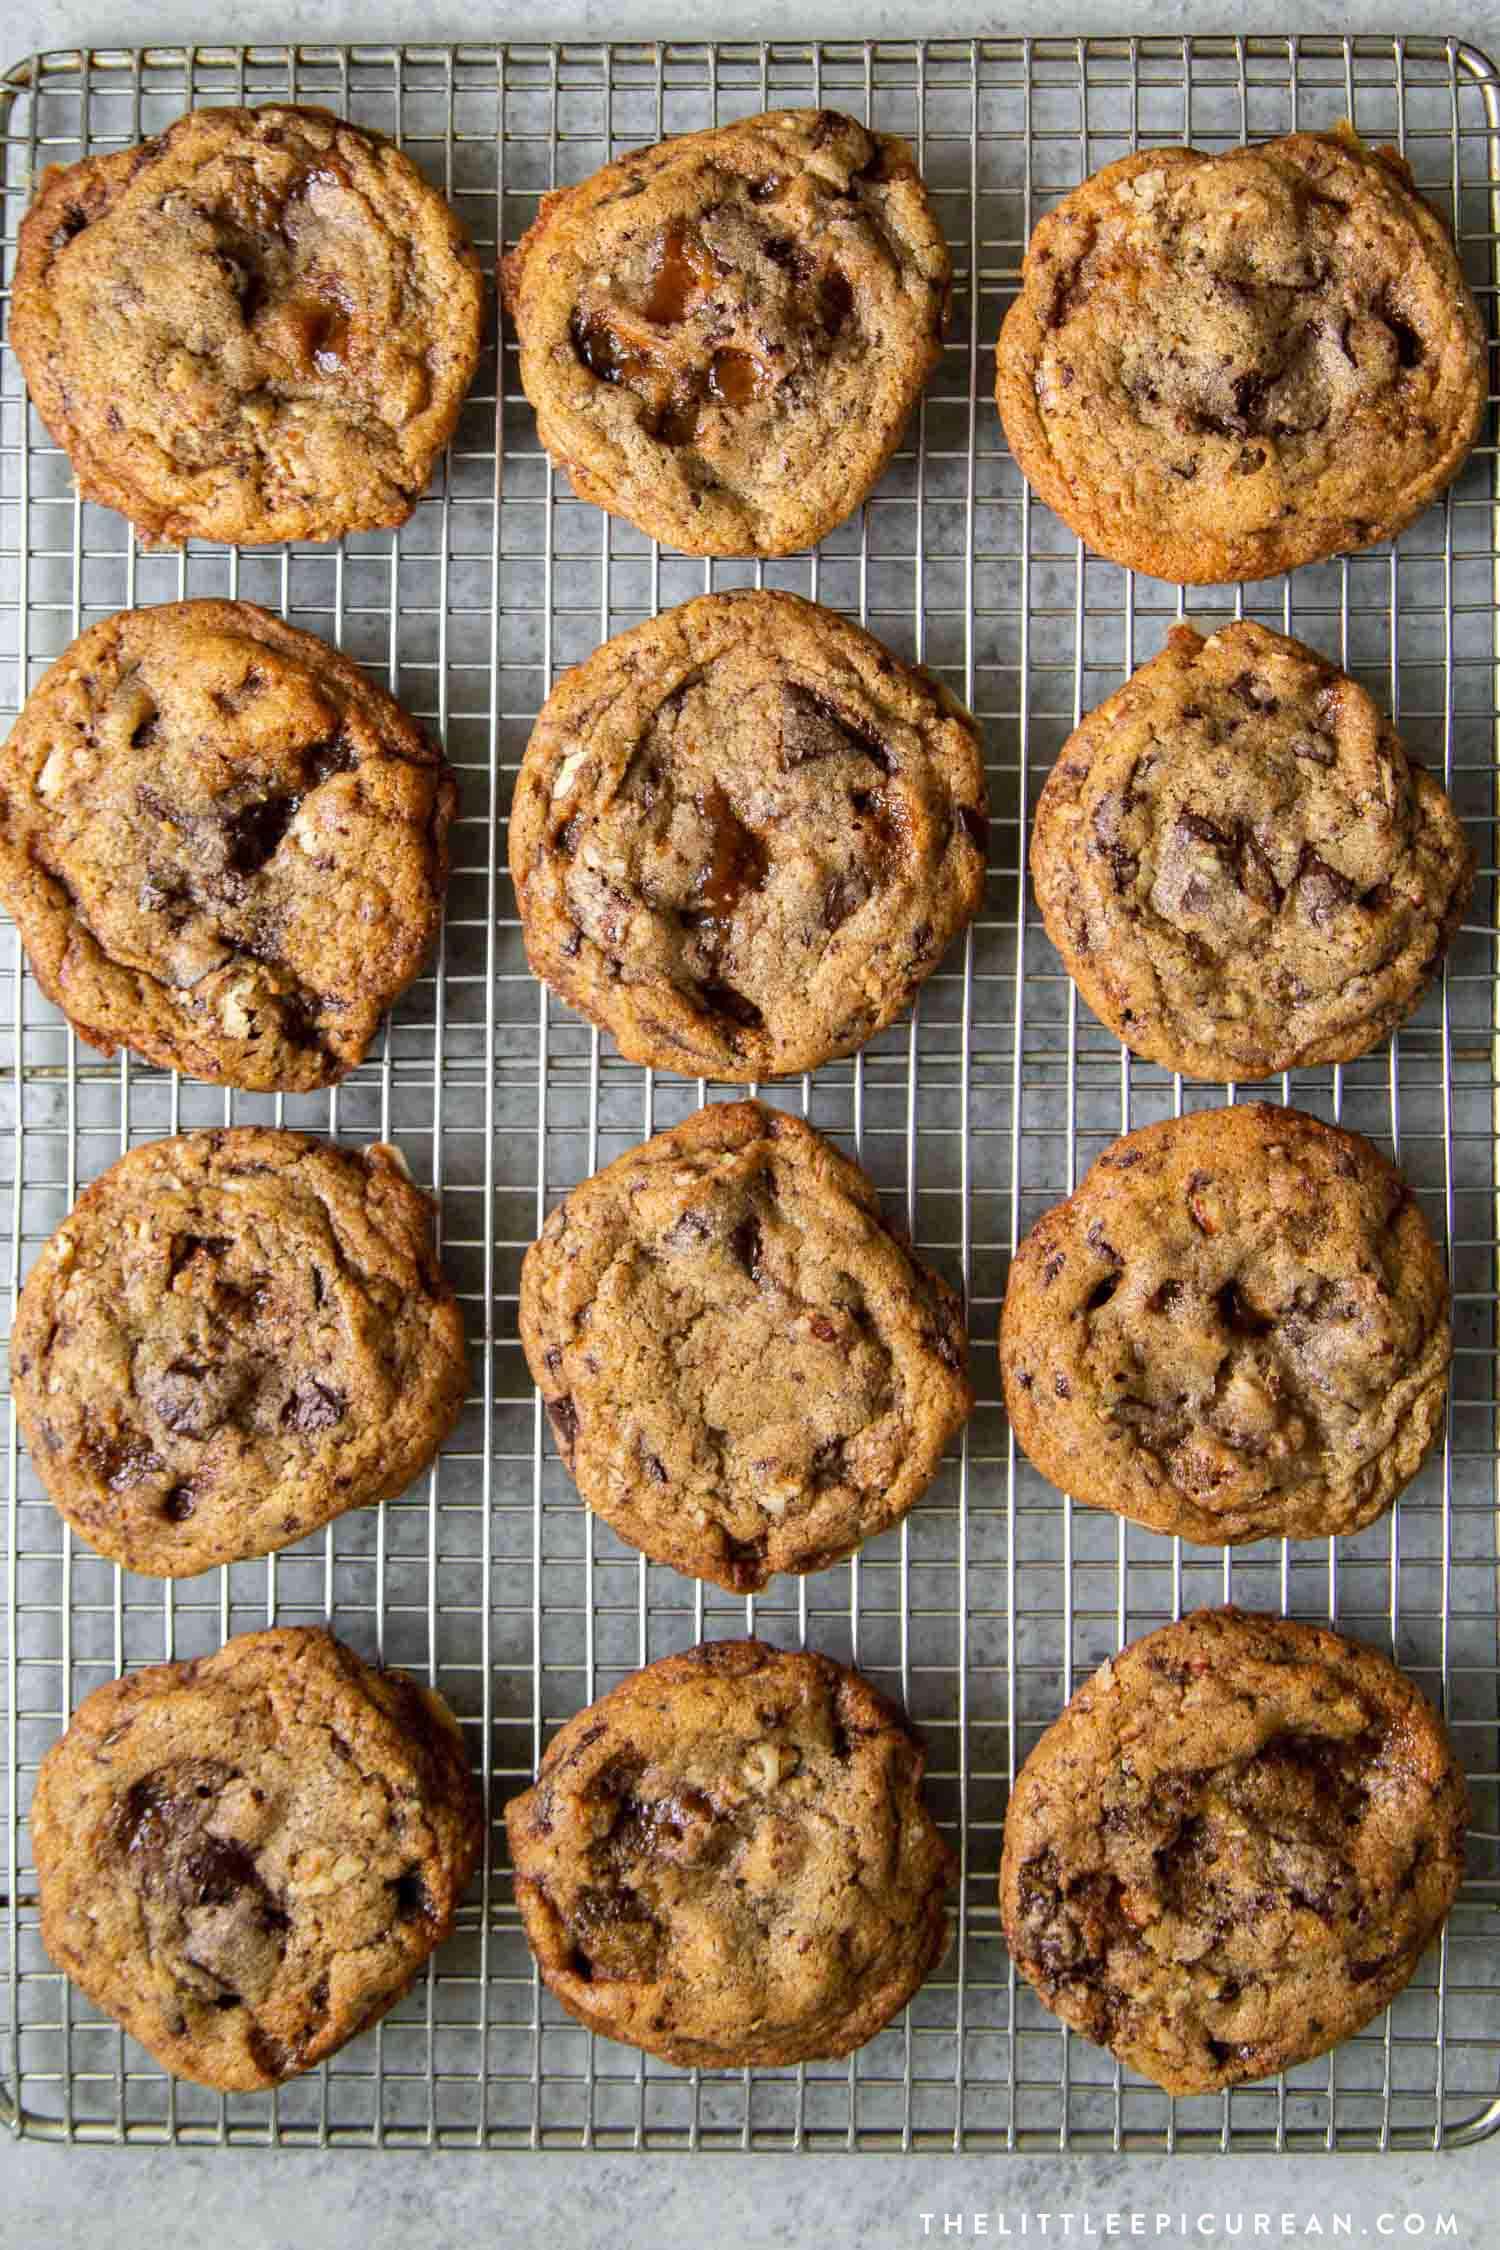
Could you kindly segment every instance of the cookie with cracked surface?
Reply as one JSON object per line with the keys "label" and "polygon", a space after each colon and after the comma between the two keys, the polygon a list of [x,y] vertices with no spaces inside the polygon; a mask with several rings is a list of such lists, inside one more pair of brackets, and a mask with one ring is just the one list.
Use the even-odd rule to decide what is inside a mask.
{"label": "cookie with cracked surface", "polygon": [[847,2055],[883,2029],[939,1963],[948,1943],[945,1897],[957,1867],[922,1798],[925,1750],[903,1714],[856,1673],[812,1652],[786,1652],[752,1641],[710,1643],[650,1665],[573,1718],[551,1742],[533,1787],[507,1805],[506,1818],[522,1923],[548,1989],[585,2026],[683,2067],[780,2066]]}
{"label": "cookie with cracked surface", "polygon": [[870,1179],[802,1119],[747,1102],[707,1107],[584,1181],[554,1210],[523,1263],[520,1336],[564,1459],[589,1506],[651,1559],[742,1593],[763,1587],[773,1573],[821,1570],[902,1519],[934,1478],[944,1449],[972,1410],[962,1303],[884,1220]]}
{"label": "cookie with cracked surface", "polygon": [[149,1667],[96,1689],[42,1762],[31,1815],[45,1949],[72,1980],[173,2074],[228,2091],[268,2088],[314,2066],[388,2011],[447,1935],[483,1845],[484,1812],[456,1722],[439,1696],[402,1673],[374,1670],[320,1628],[283,1628],[243,1634],[210,1657]]}
{"label": "cookie with cracked surface", "polygon": [[1228,1609],[1200,1612],[1146,1636],[1101,1667],[1042,1738],[1018,1777],[1006,1818],[999,1900],[1007,1944],[1017,1969],[1064,2021],[1173,2094],[1203,2093],[1266,2076],[1322,2054],[1369,2022],[1405,1987],[1452,1906],[1463,1876],[1468,1804],[1465,1780],[1441,1721],[1412,1681],[1376,1652],[1310,1625]]}
{"label": "cookie with cracked surface", "polygon": [[949,252],[907,144],[830,110],[771,112],[634,151],[575,186],[544,197],[536,221],[502,266],[503,291],[519,337],[521,377],[545,448],[582,496],[686,554],[781,555],[812,545],[859,506],[884,471],[940,352],[952,281]]}
{"label": "cookie with cracked surface", "polygon": [[249,603],[201,600],[121,613],[89,629],[57,659],[33,692],[0,755],[0,897],[15,917],[40,986],[86,1041],[110,1055],[123,1044],[163,1067],[252,1091],[305,1091],[334,1083],[361,1060],[385,1011],[421,972],[440,925],[456,786],[450,768],[419,727],[343,655]]}
{"label": "cookie with cracked surface", "polygon": [[1368,1141],[1293,1110],[1257,1104],[1195,1112],[1127,1135],[1103,1151],[1073,1196],[1040,1219],[1012,1263],[1001,1323],[999,1359],[1014,1433],[1035,1466],[1063,1490],[1157,1530],[1209,1545],[1351,1533],[1383,1513],[1418,1470],[1442,1426],[1451,1348],[1448,1291],[1440,1255],[1410,1188]]}
{"label": "cookie with cracked surface", "polygon": [[378,1143],[358,1152],[276,1128],[198,1132],[136,1146],[89,1186],[37,1257],[22,1290],[9,1353],[16,1410],[36,1471],[53,1502],[93,1548],[138,1573],[173,1578],[271,1551],[320,1527],[345,1510],[396,1495],[430,1462],[461,1412],[469,1381],[460,1310],[432,1251],[432,1202],[411,1183],[399,1151]]}
{"label": "cookie with cracked surface", "polygon": [[572,1006],[610,1032],[626,1058],[696,1076],[743,1081],[803,1071],[852,1052],[899,1014],[982,903],[989,833],[982,759],[974,720],[935,680],[904,665],[858,626],[790,594],[750,591],[700,597],[615,638],[561,680],[540,715],[523,761],[511,815],[509,853],[530,966]]}
{"label": "cookie with cracked surface", "polygon": [[1172,629],[1166,648],[1086,718],[1062,750],[1039,799],[1031,847],[1032,877],[1047,930],[1089,1006],[1135,1052],[1174,1071],[1225,1081],[1359,1057],[1388,1035],[1416,1007],[1467,907],[1476,859],[1452,805],[1355,682],[1301,643],[1241,620],[1203,638],[1188,624]]}
{"label": "cookie with cracked surface", "polygon": [[320,110],[275,104],[193,111],[142,145],[47,170],[21,227],[9,333],[37,412],[70,459],[82,497],[116,508],[153,544],[200,538],[243,544],[334,539],[347,532],[400,526],[411,514],[455,425],[479,358],[484,290],[477,259],[455,214],[391,140]]}
{"label": "cookie with cracked surface", "polygon": [[1409,166],[1393,149],[1368,150],[1348,131],[1303,134],[1210,156],[1179,146],[1134,154],[1095,173],[1039,222],[1026,251],[1020,296],[1006,317],[997,354],[997,400],[1009,445],[1027,482],[1095,553],[1171,582],[1206,583],[1261,578],[1394,536],[1457,476],[1480,430],[1487,392],[1485,331],[1446,225],[1416,192]]}

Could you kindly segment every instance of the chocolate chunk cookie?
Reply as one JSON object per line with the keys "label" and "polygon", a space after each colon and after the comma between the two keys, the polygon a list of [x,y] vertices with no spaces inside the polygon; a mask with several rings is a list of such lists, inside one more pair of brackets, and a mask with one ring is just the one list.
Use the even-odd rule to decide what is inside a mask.
{"label": "chocolate chunk cookie", "polygon": [[9,335],[38,413],[70,458],[82,496],[120,510],[151,543],[181,543],[193,537],[247,544],[336,538],[345,532],[399,526],[410,515],[455,424],[479,357],[484,283],[457,217],[393,142],[322,110],[279,105],[197,110],[142,145],[47,171],[21,228]]}
{"label": "chocolate chunk cookie", "polygon": [[294,1133],[254,1127],[188,1134],[135,1147],[88,1187],[39,1255],[22,1290],[9,1353],[15,1408],[38,1475],[61,1512],[97,1550],[134,1571],[170,1578],[271,1551],[318,1528],[347,1509],[396,1495],[431,1461],[461,1410],[469,1377],[458,1305],[431,1251],[431,1202],[412,1185],[398,1151],[379,1144],[355,1153]]}
{"label": "chocolate chunk cookie", "polygon": [[419,974],[438,932],[456,790],[452,773],[416,724],[339,653],[248,603],[201,600],[121,613],[87,630],[53,665],[33,692],[0,756],[0,898],[15,917],[40,986],[89,1043],[110,1055],[123,1043],[161,1066],[252,1091],[304,1091],[334,1083],[362,1059],[384,1012]]}
{"label": "chocolate chunk cookie", "polygon": [[1475,859],[1449,798],[1409,755],[1364,690],[1308,648],[1250,622],[1234,622],[1204,640],[1188,625],[1173,629],[1166,648],[1085,719],[1062,751],[1038,803],[1031,850],[1032,878],[1048,932],[1090,1007],[1134,1051],[1173,1070],[1224,1081],[1361,1056],[1406,1018],[1437,968],[1469,902]]}
{"label": "chocolate chunk cookie", "polygon": [[523,1264],[520,1335],[564,1458],[589,1506],[650,1558],[741,1593],[763,1587],[773,1573],[820,1570],[903,1518],[934,1477],[945,1446],[972,1411],[961,1301],[882,1218],[876,1190],[864,1173],[800,1118],[741,1102],[708,1107],[606,1167],[556,1207]]}
{"label": "chocolate chunk cookie", "polygon": [[1452,1906],[1463,1875],[1468,1805],[1465,1781],[1443,1726],[1418,1689],[1381,1655],[1305,1624],[1228,1609],[1196,1614],[1136,1641],[1085,1684],[1034,1750],[1015,1785],[1006,1821],[1000,1892],[1005,1935],[1016,1967],[1061,2019],[1173,2094],[1203,2093],[1265,2076],[1322,2054],[1363,2027],[1403,1989]]}
{"label": "chocolate chunk cookie", "polygon": [[229,2091],[268,2088],[312,2067],[388,2011],[448,1933],[483,1845],[484,1813],[455,1720],[438,1696],[401,1673],[375,1671],[321,1629],[249,1632],[206,1659],[157,1665],[104,1685],[88,1697],[42,1763],[31,1815],[45,1948],[76,1984],[174,2074]]}
{"label": "chocolate chunk cookie", "polygon": [[854,1050],[898,1015],[982,902],[988,841],[984,772],[974,721],[936,681],[903,665],[869,635],[833,613],[785,593],[747,591],[702,597],[619,636],[562,679],[543,709],[523,760],[510,821],[510,861],[531,967],[571,1005],[611,1032],[627,1059],[695,1075],[742,1081],[811,1069]]}
{"label": "chocolate chunk cookie", "polygon": [[1485,331],[1445,225],[1415,192],[1410,168],[1394,149],[1368,150],[1348,131],[1298,135],[1213,156],[1176,146],[1131,155],[1095,173],[1039,222],[1026,252],[1021,295],[1005,321],[998,352],[997,399],[1007,438],[1025,478],[1090,548],[1111,560],[1176,582],[1205,583],[1264,577],[1394,536],[1453,480],[1476,440],[1487,396]]}
{"label": "chocolate chunk cookie", "polygon": [[860,505],[887,465],[940,350],[952,279],[949,254],[907,144],[833,111],[776,111],[634,151],[578,185],[544,197],[537,220],[503,265],[504,296],[519,336],[521,377],[545,448],[582,496],[690,555],[781,555],[813,544]]}
{"label": "chocolate chunk cookie", "polygon": [[1125,1136],[1100,1155],[1073,1196],[1045,1214],[1012,1264],[999,1338],[1006,1402],[1016,1434],[1035,1466],[1064,1491],[1159,1531],[1211,1545],[1352,1532],[1381,1514],[1416,1473],[1442,1425],[1451,1342],[1447,1285],[1438,1251],[1410,1188],[1367,1140],[1292,1110],[1260,1104],[1195,1112]]}
{"label": "chocolate chunk cookie", "polygon": [[552,1741],[533,1787],[506,1807],[521,1918],[545,1982],[565,2008],[588,2027],[685,2067],[783,2066],[849,2054],[886,2025],[939,1963],[948,1942],[945,1894],[957,1868],[922,1799],[925,1750],[904,1716],[857,1674],[813,1653],[789,1653],[752,1641],[711,1643],[652,1664],[572,1719]]}

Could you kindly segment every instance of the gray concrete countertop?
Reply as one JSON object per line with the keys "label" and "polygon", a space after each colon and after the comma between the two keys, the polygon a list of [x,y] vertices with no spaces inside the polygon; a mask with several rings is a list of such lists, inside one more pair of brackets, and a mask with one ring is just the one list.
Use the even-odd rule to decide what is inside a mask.
{"label": "gray concrete countertop", "polygon": [[[1114,2238],[1154,2241],[1291,2240],[1447,2241],[1475,2250],[1499,2240],[1500,2139],[1482,2148],[1430,2156],[1303,2159],[855,2158],[293,2153],[68,2148],[28,2142],[0,2147],[0,2245],[95,2250],[114,2244],[190,2249],[420,2250],[439,2244],[655,2245],[657,2250],[757,2250],[760,2245],[904,2247],[950,2240],[1107,2241],[1109,2213],[1120,2213]],[[936,0],[772,0],[710,19],[674,0],[551,0],[518,23],[473,0],[418,7],[413,0],[242,0],[228,21],[170,0],[9,0],[0,20],[6,62],[39,48],[187,40],[610,37],[952,36],[968,31],[1386,31],[1397,25],[1458,34],[1489,50],[1500,48],[1500,0],[1447,10],[1366,0],[1224,0],[1218,9],[1159,0],[1148,10],[1124,0],[1080,0],[966,15]]]}

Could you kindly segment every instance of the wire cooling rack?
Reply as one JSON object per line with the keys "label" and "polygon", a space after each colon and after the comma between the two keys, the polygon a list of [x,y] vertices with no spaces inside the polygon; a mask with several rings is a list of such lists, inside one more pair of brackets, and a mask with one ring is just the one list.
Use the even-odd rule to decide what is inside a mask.
{"label": "wire cooling rack", "polygon": [[[1118,1131],[1223,1095],[1131,1061],[1078,1004],[1026,901],[1026,813],[1076,718],[1158,648],[1184,597],[1092,559],[1021,486],[992,409],[992,347],[1034,218],[1087,172],[1143,142],[1222,146],[1351,117],[1363,136],[1398,143],[1447,217],[1493,324],[1500,161],[1496,71],[1457,42],[1304,38],[692,46],[174,48],[44,55],[11,71],[0,99],[5,267],[39,166],[136,140],[196,103],[317,100],[395,135],[462,212],[486,260],[525,229],[545,188],[579,179],[619,149],[777,104],[836,104],[913,141],[955,254],[955,317],[945,360],[878,495],[814,554],[762,567],[681,559],[573,498],[539,451],[508,341],[490,352],[436,485],[402,533],[292,550],[141,553],[117,515],[80,503],[6,352],[0,384],[0,708],[8,712],[79,629],[122,606],[207,594],[252,597],[349,650],[444,738],[465,791],[443,947],[368,1061],[331,1095],[264,1099],[220,1092],[84,1048],[39,995],[8,926],[0,934],[0,1166],[9,1167],[10,1295],[81,1185],[137,1140],[195,1125],[281,1120],[357,1142],[389,1135],[441,1197],[444,1259],[462,1295],[475,1367],[467,1414],[431,1474],[397,1503],[350,1515],[283,1554],[171,1585],[119,1574],[61,1527],[9,1425],[4,1611],[0,2103],[18,2130],[86,2140],[712,2148],[1406,2148],[1478,2138],[1500,2124],[1496,1347],[1498,1034],[1495,1009],[1496,453],[1483,444],[1452,495],[1389,549],[1245,588],[1195,592],[1194,616],[1250,614],[1305,637],[1365,679],[1454,792],[1482,849],[1476,904],[1437,994],[1384,1051],[1257,1089],[1365,1130],[1401,1160],[1450,1256],[1458,1342],[1445,1443],[1390,1519],[1339,1543],[1195,1551],[1061,1500],[1014,1451],[1000,1406],[993,1340],[1010,1249]],[[907,1523],[838,1568],[744,1602],[647,1564],[586,1514],[553,1452],[516,1337],[518,1263],[553,1200],[600,1164],[699,1105],[708,1088],[630,1066],[529,978],[503,864],[507,794],[534,716],[557,672],[639,618],[704,589],[764,580],[842,608],[941,674],[983,719],[995,825],[985,911],[901,1024],[853,1060],[773,1090],[860,1156],[929,1257],[967,1288],[980,1405],[963,1444]],[[1468,1882],[1444,1943],[1385,2019],[1285,2080],[1175,2103],[1061,2030],[1008,1967],[994,1894],[1008,1781],[1075,1685],[1122,1642],[1194,1605],[1227,1599],[1335,1623],[1395,1654],[1444,1705],[1475,1787]],[[39,1941],[27,1808],[38,1761],[84,1693],[129,1664],[198,1653],[268,1621],[329,1621],[354,1645],[434,1680],[459,1713],[494,1811],[483,1879],[425,1981],[374,2031],[278,2095],[221,2097],[169,2079],[50,1968]],[[933,1802],[964,1855],[954,1951],[908,2012],[846,2064],[741,2073],[676,2072],[574,2027],[539,1988],[514,1914],[499,1814],[557,1724],[641,1662],[748,1629],[852,1660],[909,1706],[930,1741]]]}

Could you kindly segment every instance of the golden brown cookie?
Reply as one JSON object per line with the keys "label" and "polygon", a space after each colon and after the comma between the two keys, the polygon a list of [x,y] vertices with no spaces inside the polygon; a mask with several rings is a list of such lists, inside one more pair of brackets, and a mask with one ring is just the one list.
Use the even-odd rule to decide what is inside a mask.
{"label": "golden brown cookie", "polygon": [[1457,476],[1478,433],[1488,392],[1484,329],[1445,225],[1415,191],[1410,168],[1394,149],[1366,150],[1349,130],[1301,134],[1212,156],[1178,146],[1129,155],[1091,176],[1039,222],[1027,248],[1020,296],[1007,315],[997,354],[997,398],[1009,445],[1027,481],[1091,549],[1110,560],[1174,582],[1201,583],[1260,578],[1394,536]]}
{"label": "golden brown cookie", "polygon": [[711,1643],[650,1665],[578,1715],[552,1740],[534,1786],[506,1807],[522,1922],[548,1989],[586,2026],[684,2067],[781,2066],[850,2054],[889,2022],[941,1960],[949,1936],[945,1896],[957,1868],[922,1799],[925,1750],[904,1716],[857,1674],[813,1653],[785,1652],[753,1641]]}
{"label": "golden brown cookie", "polygon": [[173,2074],[228,2091],[267,2088],[310,2068],[387,2012],[447,1935],[483,1845],[484,1813],[456,1722],[438,1695],[401,1673],[373,1670],[322,1629],[287,1628],[243,1634],[208,1658],[148,1667],[91,1693],[42,1763],[31,1815],[44,1944],[55,1963]]}
{"label": "golden brown cookie", "polygon": [[274,1550],[352,1508],[398,1494],[432,1459],[463,1407],[469,1373],[459,1308],[431,1250],[433,1205],[411,1182],[398,1152],[380,1143],[358,1152],[278,1129],[246,1127],[142,1143],[89,1186],[35,1260],[22,1291],[9,1352],[15,1406],[37,1473],[59,1509],[94,1548],[136,1572],[172,1578]]}
{"label": "golden brown cookie", "polygon": [[458,794],[451,770],[417,725],[343,655],[249,603],[201,600],[121,613],[90,628],[59,657],[35,688],[0,755],[0,898],[16,919],[39,985],[89,1043],[109,1055],[125,1044],[159,1065],[253,1091],[305,1091],[334,1083],[362,1059],[383,1014],[419,974],[436,940],[448,870],[448,833]]}
{"label": "golden brown cookie", "polygon": [[510,861],[530,964],[568,1003],[611,1032],[626,1058],[690,1074],[745,1081],[807,1070],[853,1051],[897,1016],[982,904],[989,833],[983,767],[975,722],[935,680],[902,664],[860,627],[788,593],[745,591],[700,597],[615,638],[561,680],[540,715],[522,764],[510,820]]}
{"label": "golden brown cookie", "polygon": [[944,1448],[972,1410],[962,1303],[883,1219],[876,1190],[864,1173],[800,1118],[741,1101],[707,1108],[635,1149],[578,1187],[554,1210],[524,1263],[520,1297],[521,1338],[566,1463],[590,1507],[652,1559],[742,1593],[762,1587],[773,1573],[821,1570],[903,1517],[935,1476]]}
{"label": "golden brown cookie", "polygon": [[535,223],[503,265],[504,295],[519,337],[521,376],[544,446],[580,494],[686,554],[778,556],[813,544],[860,505],[885,468],[940,351],[952,275],[947,247],[907,145],[834,111],[776,111],[634,151],[575,186],[545,197]]}
{"label": "golden brown cookie", "polygon": [[1214,1546],[1272,1537],[1312,1538],[1354,1531],[1384,1512],[1418,1470],[1442,1426],[1452,1339],[1443,1262],[1410,1188],[1367,1140],[1291,1109],[1255,1104],[1193,1112],[1127,1135],[1102,1152],[1073,1196],[1040,1219],[1013,1259],[1002,1316],[999,1358],[1014,1432],[1034,1465],[1064,1491],[1160,1531]]}
{"label": "golden brown cookie", "polygon": [[1038,803],[1031,845],[1031,875],[1047,930],[1089,1006],[1135,1052],[1174,1071],[1220,1080],[1245,1079],[1361,1056],[1396,1028],[1419,1002],[1466,910],[1476,860],[1448,796],[1410,756],[1368,695],[1351,679],[1302,644],[1243,620],[1203,638],[1188,624],[1172,629],[1166,648],[1086,718],[1061,751]]}
{"label": "golden brown cookie", "polygon": [[274,105],[196,110],[141,146],[47,170],[21,228],[8,335],[41,418],[69,456],[83,497],[121,510],[149,542],[330,540],[350,531],[400,526],[411,513],[453,428],[479,359],[484,288],[475,256],[454,213],[391,140],[316,109]]}
{"label": "golden brown cookie", "polygon": [[1207,2092],[1262,2077],[1320,2055],[1367,2024],[1405,1987],[1452,1906],[1463,1875],[1468,1803],[1464,1776],[1441,1722],[1415,1685],[1378,1653],[1306,1624],[1229,1610],[1199,1612],[1133,1643],[1086,1682],[1026,1761],[1007,1810],[1000,1891],[1005,1936],[1016,1967],[1060,2018],[1175,2095]]}

